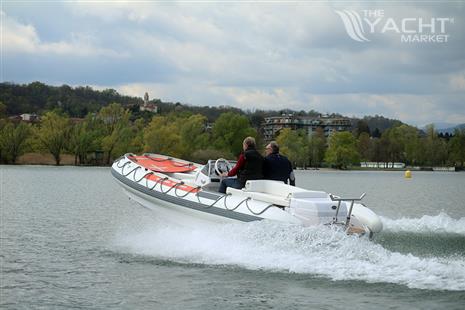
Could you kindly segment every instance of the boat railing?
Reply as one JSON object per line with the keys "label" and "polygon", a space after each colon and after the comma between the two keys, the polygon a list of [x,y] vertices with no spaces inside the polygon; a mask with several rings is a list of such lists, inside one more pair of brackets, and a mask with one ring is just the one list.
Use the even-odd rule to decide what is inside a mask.
{"label": "boat railing", "polygon": [[[246,207],[253,215],[258,216],[264,213],[269,209],[274,207],[279,208],[279,206],[273,204],[269,204],[257,213],[249,206],[248,202],[253,198],[247,197],[232,207],[228,206],[226,201],[228,197],[232,196],[231,192],[223,195],[219,195],[212,204],[205,204],[200,201],[200,191],[202,187],[200,186],[193,187],[187,191],[183,190],[185,193],[181,195],[177,193],[178,187],[185,185],[185,181],[180,181],[176,182],[172,180],[174,184],[167,185],[168,189],[164,191],[165,181],[171,180],[168,176],[162,177],[153,171],[148,170],[137,164],[128,171],[130,172],[125,172],[125,167],[131,165],[132,161],[126,155],[119,158],[115,161],[117,167],[121,169],[120,174],[125,177],[129,178],[132,173],[132,180],[137,183],[145,179],[145,187],[150,190],[154,190],[157,185],[159,185],[159,191],[164,194],[167,194],[174,189],[173,193],[176,197],[183,198],[190,194],[192,194],[196,196],[199,203],[205,206],[205,208],[209,208],[213,207],[222,200],[225,209],[229,211],[234,211],[239,208],[244,203]],[[153,186],[149,186],[149,178],[146,177],[150,175],[156,176],[158,180],[151,180],[155,183]],[[136,178],[138,171],[143,171],[142,177]],[[120,161],[125,158],[127,159],[121,166]]]}
{"label": "boat railing", "polygon": [[[333,218],[333,224],[344,224],[346,228],[349,226],[350,221],[353,208],[355,201],[361,201],[366,195],[366,193],[364,193],[358,198],[346,198],[335,196],[331,194],[329,194],[331,200],[333,201],[337,201],[338,203],[336,210],[335,215]],[[348,211],[345,223],[343,222],[339,222],[338,220],[338,216],[340,208],[342,202],[351,202],[350,207]]]}

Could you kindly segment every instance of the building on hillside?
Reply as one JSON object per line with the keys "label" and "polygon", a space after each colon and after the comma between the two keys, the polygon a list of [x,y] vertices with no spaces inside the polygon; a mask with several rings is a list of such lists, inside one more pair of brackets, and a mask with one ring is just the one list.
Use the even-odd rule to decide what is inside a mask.
{"label": "building on hillside", "polygon": [[20,116],[22,120],[22,121],[29,122],[36,122],[40,120],[39,116],[38,115],[34,113],[30,114],[28,113],[24,113],[26,114],[21,114]]}
{"label": "building on hillside", "polygon": [[404,169],[405,167],[405,163],[395,162],[360,162],[360,166],[363,168],[367,168],[386,169]]}
{"label": "building on hillside", "polygon": [[147,111],[153,113],[157,113],[158,111],[158,106],[152,102],[149,101],[149,96],[147,92],[144,95],[144,101],[142,105],[140,107],[140,111]]}
{"label": "building on hillside", "polygon": [[262,123],[261,128],[265,141],[268,142],[274,139],[278,135],[279,131],[285,128],[289,128],[293,130],[304,129],[308,135],[312,135],[319,127],[325,132],[325,136],[329,136],[332,132],[347,131],[351,130],[352,125],[350,119],[341,117],[317,116],[319,117],[298,116],[291,114],[284,114],[280,116],[266,117],[264,122]]}
{"label": "building on hillside", "polygon": [[23,114],[9,117],[9,119],[15,122],[20,122],[35,123],[40,121],[40,117],[37,114],[33,113],[25,113]]}

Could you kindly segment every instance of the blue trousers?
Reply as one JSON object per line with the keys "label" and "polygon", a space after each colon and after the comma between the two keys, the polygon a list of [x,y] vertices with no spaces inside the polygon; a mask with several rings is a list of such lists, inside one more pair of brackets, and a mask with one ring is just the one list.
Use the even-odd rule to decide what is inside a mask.
{"label": "blue trousers", "polygon": [[223,179],[220,184],[219,191],[221,193],[226,193],[226,188],[229,187],[240,189],[243,187],[242,182],[241,182],[236,178],[225,178],[227,179]]}

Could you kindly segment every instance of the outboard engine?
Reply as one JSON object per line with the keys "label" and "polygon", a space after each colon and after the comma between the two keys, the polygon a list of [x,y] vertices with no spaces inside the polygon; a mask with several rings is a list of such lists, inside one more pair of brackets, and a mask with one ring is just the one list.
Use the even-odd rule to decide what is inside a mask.
{"label": "outboard engine", "polygon": [[360,203],[354,203],[363,199],[365,193],[359,198],[344,198],[338,197],[322,192],[309,191],[302,193],[292,193],[290,196],[290,211],[292,215],[300,219],[306,225],[329,224],[339,224],[352,231],[363,231],[371,234],[376,233],[381,231],[383,227],[381,220],[374,212]]}
{"label": "outboard engine", "polygon": [[368,208],[361,204],[356,203],[358,204],[354,204],[352,212],[351,217],[350,223],[356,226],[361,226],[365,227],[369,229],[371,233],[377,233],[383,230],[383,225],[381,220],[378,215]]}
{"label": "outboard engine", "polygon": [[[292,215],[300,219],[305,226],[315,225],[322,224],[326,224],[330,223],[334,221],[337,207],[337,204],[328,199],[326,194],[325,197],[321,199],[315,197],[301,198],[296,198],[292,197],[290,200],[290,211]],[[339,212],[340,218],[346,218],[347,214],[347,209],[344,205]],[[321,192],[323,194],[327,193]]]}

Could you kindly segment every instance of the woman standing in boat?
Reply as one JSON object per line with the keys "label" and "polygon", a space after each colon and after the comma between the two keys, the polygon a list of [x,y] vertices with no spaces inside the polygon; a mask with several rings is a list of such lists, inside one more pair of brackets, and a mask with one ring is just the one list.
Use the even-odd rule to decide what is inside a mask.
{"label": "woman standing in boat", "polygon": [[237,162],[233,169],[227,173],[222,173],[221,176],[224,177],[231,177],[237,175],[237,179],[233,178],[222,179],[219,189],[219,192],[226,193],[226,187],[232,187],[238,189],[240,189],[244,187],[247,180],[255,180],[263,178],[263,162],[264,160],[261,154],[256,150],[256,145],[254,137],[246,137],[243,142],[243,152],[241,153]]}

